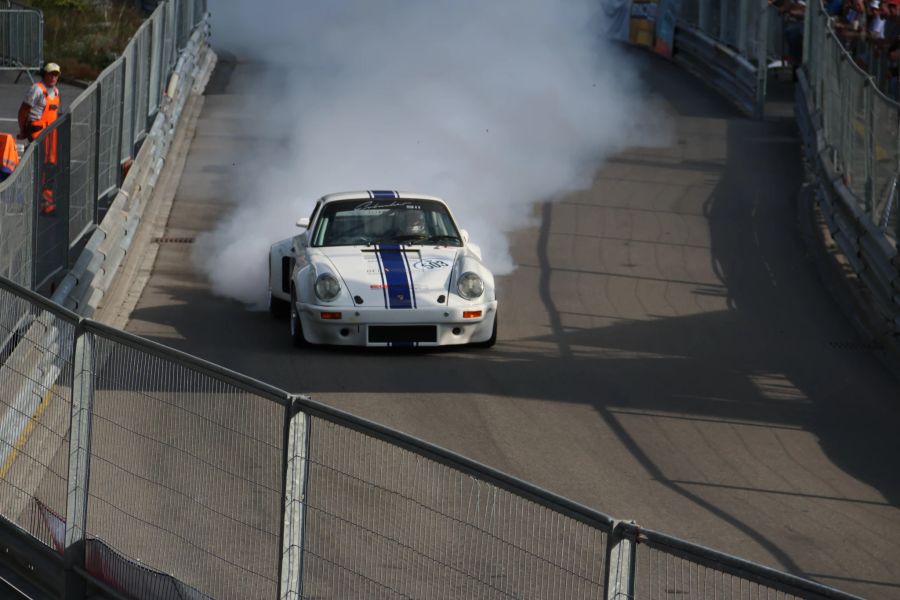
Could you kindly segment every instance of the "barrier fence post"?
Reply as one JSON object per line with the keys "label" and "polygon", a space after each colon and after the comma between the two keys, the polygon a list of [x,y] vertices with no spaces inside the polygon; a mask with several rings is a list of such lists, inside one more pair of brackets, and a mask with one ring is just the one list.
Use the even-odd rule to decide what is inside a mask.
{"label": "barrier fence post", "polygon": [[630,600],[634,598],[634,588],[636,572],[636,536],[634,532],[624,530],[636,527],[634,521],[628,522],[618,521],[613,524],[608,543],[607,578],[606,584],[607,593],[606,600]]}
{"label": "barrier fence post", "polygon": [[710,0],[699,0],[697,23],[700,30],[705,33],[709,33],[710,25],[710,8],[709,6]]}
{"label": "barrier fence post", "polygon": [[765,114],[765,104],[767,92],[768,60],[768,24],[769,20],[768,7],[768,0],[758,0],[757,37],[757,57],[756,116],[757,119],[763,119]]}
{"label": "barrier fence post", "polygon": [[287,408],[285,428],[285,464],[282,490],[284,495],[283,505],[282,554],[280,569],[279,600],[300,600],[303,596],[303,560],[309,445],[309,416],[298,409],[297,404],[292,402]]}
{"label": "barrier fence post", "polygon": [[90,335],[79,324],[76,331],[68,469],[64,559],[66,568],[64,594],[65,600],[82,600],[86,593],[84,579],[73,569],[85,567],[85,534],[86,530],[90,457],[91,420],[93,401],[93,346]]}
{"label": "barrier fence post", "polygon": [[864,160],[865,176],[865,208],[867,213],[873,221],[877,223],[877,217],[875,213],[874,186],[875,139],[874,128],[874,80],[870,76],[864,81],[863,96],[864,104],[865,150]]}
{"label": "barrier fence post", "polygon": [[[39,210],[40,206],[39,202],[41,190],[40,186],[41,178],[40,155],[38,152],[38,148],[34,148],[31,156],[32,166],[32,176],[31,197],[24,200],[31,203],[31,259],[30,263],[31,271],[31,275],[28,288],[34,290],[37,286],[39,275],[37,265],[39,253],[38,240],[39,242],[39,233],[38,229],[39,221]],[[26,153],[30,144],[26,141]]]}
{"label": "barrier fence post", "polygon": [[96,97],[95,108],[95,119],[93,136],[94,138],[94,145],[93,152],[94,156],[93,183],[93,192],[91,200],[92,206],[92,217],[91,221],[93,225],[99,225],[99,207],[100,185],[100,171],[102,112],[103,107],[102,102],[102,94],[104,82],[98,81],[96,85],[95,93]]}

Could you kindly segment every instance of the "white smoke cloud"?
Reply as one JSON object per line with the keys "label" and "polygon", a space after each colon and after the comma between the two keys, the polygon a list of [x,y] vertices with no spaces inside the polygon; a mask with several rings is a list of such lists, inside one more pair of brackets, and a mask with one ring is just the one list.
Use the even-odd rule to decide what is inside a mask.
{"label": "white smoke cloud", "polygon": [[293,221],[308,214],[315,200],[328,192],[371,189],[395,189],[444,196],[462,226],[483,249],[486,262],[498,274],[514,269],[505,234],[530,223],[533,204],[591,186],[593,174],[606,157],[629,146],[651,144],[661,136],[659,120],[644,102],[637,76],[622,49],[602,38],[603,14],[597,0],[309,0],[261,0],[251,3],[212,0],[213,44],[218,50],[228,50],[270,77],[256,83],[259,92],[245,113],[252,128],[267,127],[287,140],[275,150],[260,152],[235,194],[241,198],[236,210],[196,243],[195,262],[209,276],[214,292],[257,306],[264,300],[266,284],[265,262],[269,244],[294,234]]}

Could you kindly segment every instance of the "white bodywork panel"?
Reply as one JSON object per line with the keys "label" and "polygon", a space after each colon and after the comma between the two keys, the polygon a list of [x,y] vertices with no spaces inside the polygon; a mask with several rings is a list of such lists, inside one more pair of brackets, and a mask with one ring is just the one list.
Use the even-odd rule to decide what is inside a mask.
{"label": "white bodywork panel", "polygon": [[[327,344],[384,346],[395,345],[408,346],[450,345],[484,342],[493,336],[497,307],[493,275],[482,263],[479,249],[468,241],[462,247],[433,244],[352,245],[311,247],[308,242],[310,232],[314,231],[321,206],[331,201],[366,198],[367,191],[327,196],[319,200],[307,230],[271,246],[269,260],[269,290],[272,298],[290,302],[293,289],[296,301],[295,306],[306,342]],[[458,277],[468,272],[477,274],[484,282],[484,293],[474,301],[463,298],[457,288]],[[324,273],[332,275],[340,282],[340,292],[332,301],[322,302],[314,292],[315,280]],[[420,331],[427,331],[428,341],[403,342],[379,341],[410,330],[395,326],[426,326]],[[401,193],[395,197],[403,200],[420,199],[443,201],[432,196]]]}

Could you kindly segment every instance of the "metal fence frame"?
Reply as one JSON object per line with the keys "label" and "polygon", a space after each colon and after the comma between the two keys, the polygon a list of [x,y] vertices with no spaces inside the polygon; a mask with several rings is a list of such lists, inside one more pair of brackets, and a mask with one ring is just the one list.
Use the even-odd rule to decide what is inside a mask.
{"label": "metal fence frame", "polygon": [[0,8],[0,70],[39,70],[43,65],[43,31],[44,23],[43,14],[40,10],[22,6],[9,2],[6,7]]}
{"label": "metal fence frame", "polygon": [[866,215],[895,244],[900,243],[900,221],[898,207],[897,179],[900,174],[900,104],[886,96],[880,89],[874,77],[858,66],[838,38],[820,0],[808,4],[805,37],[806,43],[804,65],[808,78],[811,100],[821,116],[827,148],[835,169]]}
{"label": "metal fence frame", "polygon": [[[30,144],[12,175],[0,185],[0,238],[7,237],[0,242],[0,274],[32,289],[48,290],[71,267],[85,241],[101,221],[118,191],[128,167],[140,148],[163,101],[169,74],[192,32],[203,23],[207,13],[205,0],[164,0],[132,37],[121,56],[104,70],[97,79],[72,102],[68,111]],[[56,164],[49,164],[31,147],[42,148],[54,137],[59,158]],[[57,206],[55,214],[50,216],[39,214],[42,193],[52,192]]]}
{"label": "metal fence frame", "polygon": [[769,63],[782,58],[783,46],[781,21],[775,9],[765,0],[682,0],[680,17],[675,41],[676,49],[675,59],[688,69],[699,74],[723,93],[747,114],[761,119],[764,115]]}
{"label": "metal fence frame", "polygon": [[[154,359],[139,376],[144,388],[125,385],[112,390],[115,405],[128,403],[125,397],[136,390],[145,395],[140,416],[154,412],[153,402],[173,390],[189,398],[199,390],[184,377],[200,376],[220,390],[236,390],[261,402],[280,421],[270,442],[277,445],[278,505],[268,517],[280,523],[267,551],[273,558],[263,596],[291,600],[307,597],[421,597],[718,598],[739,600],[763,597],[857,600],[855,596],[611,517],[421,440],[287,392],[184,353],[80,317],[12,282],[0,277],[0,305],[14,308],[0,314],[0,377],[15,366],[20,355],[46,341],[48,333],[32,324],[68,323],[75,331],[68,346],[58,351],[69,366],[67,382],[46,375],[45,363],[32,363],[30,380],[41,394],[57,385],[70,393],[67,443],[46,465],[64,459],[67,476],[65,509],[51,510],[37,489],[32,497],[38,521],[23,521],[21,514],[0,514],[0,540],[13,540],[11,561],[21,553],[48,570],[65,566],[65,578],[37,572],[44,585],[72,600],[100,590],[105,596],[168,599],[223,597],[245,597],[215,581],[229,574],[219,569],[201,573],[161,564],[157,557],[177,552],[170,538],[151,535],[156,528],[166,528],[170,512],[159,516],[164,520],[140,524],[146,532],[138,536],[129,528],[116,544],[95,535],[89,514],[98,508],[98,485],[110,489],[99,469],[109,458],[97,453],[96,443],[109,445],[116,455],[128,456],[138,437],[100,437],[98,397],[104,382],[134,370],[128,362],[99,350],[101,344],[112,344]],[[202,475],[208,497],[227,496],[231,483]],[[232,528],[224,528],[215,544],[246,543]],[[223,425],[210,415],[198,438]],[[121,546],[134,542],[143,547],[141,561]],[[154,426],[147,422],[134,435],[153,436]],[[124,503],[141,503],[121,489],[117,497]],[[1,404],[10,404],[9,392],[2,387]],[[10,432],[4,431],[0,443],[9,444]],[[184,495],[185,506],[199,501]],[[192,586],[178,580],[189,574]],[[243,519],[259,519],[252,510]],[[167,479],[152,484],[175,485]]]}

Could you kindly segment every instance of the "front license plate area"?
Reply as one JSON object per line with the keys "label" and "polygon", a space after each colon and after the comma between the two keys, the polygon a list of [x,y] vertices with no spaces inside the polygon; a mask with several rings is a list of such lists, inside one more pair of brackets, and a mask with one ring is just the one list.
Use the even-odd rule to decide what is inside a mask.
{"label": "front license plate area", "polygon": [[432,325],[406,325],[402,326],[368,326],[368,339],[369,343],[396,343],[429,342],[433,343],[437,341],[437,327]]}

